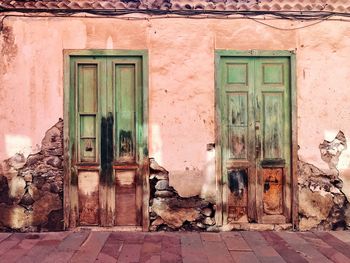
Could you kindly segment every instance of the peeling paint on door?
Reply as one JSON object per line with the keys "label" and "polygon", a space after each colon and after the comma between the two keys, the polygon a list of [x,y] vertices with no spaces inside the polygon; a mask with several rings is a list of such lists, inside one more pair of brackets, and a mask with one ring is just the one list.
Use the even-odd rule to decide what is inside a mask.
{"label": "peeling paint on door", "polygon": [[[70,164],[73,169],[69,170],[70,176],[78,176],[78,188],[71,184],[70,194],[73,197],[66,201],[70,204],[70,226],[83,225],[114,226],[141,226],[143,222],[142,218],[143,172],[148,170],[144,168],[143,150],[147,143],[143,142],[144,124],[143,89],[142,55],[132,55],[128,53],[111,56],[109,50],[106,55],[101,55],[101,51],[91,52],[82,50],[89,55],[83,55],[69,56],[68,61],[70,65],[69,72],[71,78],[66,90],[70,95],[70,102],[65,106],[70,109],[69,113],[70,127],[71,154]],[[79,149],[76,153],[72,154],[75,148]],[[136,141],[136,131],[139,137]]]}
{"label": "peeling paint on door", "polygon": [[221,172],[223,176],[223,224],[245,220],[245,222],[272,223],[285,223],[291,221],[292,192],[291,185],[291,100],[290,69],[291,61],[287,51],[282,55],[275,56],[274,52],[261,52],[262,56],[245,56],[241,51],[217,51],[220,56],[218,70],[219,93],[217,97],[220,115],[218,127],[221,144]]}

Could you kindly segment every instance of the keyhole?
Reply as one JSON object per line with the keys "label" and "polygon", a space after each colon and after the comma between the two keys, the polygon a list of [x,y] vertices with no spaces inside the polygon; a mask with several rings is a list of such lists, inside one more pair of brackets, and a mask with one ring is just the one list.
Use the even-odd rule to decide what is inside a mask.
{"label": "keyhole", "polygon": [[270,186],[270,181],[268,180],[266,180],[264,184],[264,192],[265,194],[268,190],[269,192]]}

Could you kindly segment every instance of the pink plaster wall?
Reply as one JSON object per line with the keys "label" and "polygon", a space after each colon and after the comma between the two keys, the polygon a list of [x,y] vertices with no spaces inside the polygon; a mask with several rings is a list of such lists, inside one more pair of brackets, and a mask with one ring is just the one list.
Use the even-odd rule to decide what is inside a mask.
{"label": "pink plaster wall", "polygon": [[[198,20],[185,18],[129,21],[116,19],[68,18],[23,18],[9,17],[4,20],[6,32],[1,35],[0,44],[2,55],[0,59],[0,99],[1,103],[0,120],[0,160],[7,158],[19,151],[29,154],[37,149],[46,130],[56,122],[58,118],[63,116],[63,49],[147,49],[149,53],[149,154],[170,172],[170,183],[184,196],[202,194],[209,196],[214,194],[215,185],[214,162],[215,152],[206,151],[206,144],[214,141],[214,49],[247,50],[251,49],[270,50],[296,50],[297,56],[298,112],[298,142],[300,146],[299,154],[301,159],[326,169],[325,163],[321,160],[318,146],[325,138],[332,140],[339,129],[350,137],[350,94],[348,86],[350,82],[350,24],[346,23],[327,21],[305,29],[284,31],[265,26],[250,20]],[[350,168],[350,151],[345,151],[339,165],[342,172]],[[305,24],[301,22],[269,21],[267,22],[282,27],[297,27]]]}

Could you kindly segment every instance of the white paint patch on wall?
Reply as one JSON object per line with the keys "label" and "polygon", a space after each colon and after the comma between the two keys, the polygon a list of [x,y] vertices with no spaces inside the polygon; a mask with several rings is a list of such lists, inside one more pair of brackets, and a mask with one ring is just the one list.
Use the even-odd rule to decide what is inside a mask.
{"label": "white paint patch on wall", "polygon": [[25,156],[28,156],[32,151],[32,147],[33,147],[32,143],[32,139],[28,136],[11,134],[5,134],[5,154],[8,156],[13,156],[17,153],[21,153]]}
{"label": "white paint patch on wall", "polygon": [[113,44],[113,40],[111,36],[110,35],[107,39],[106,45],[106,49],[113,49],[114,45]]}
{"label": "white paint patch on wall", "polygon": [[160,128],[158,124],[151,124],[149,127],[150,137],[155,138],[157,138],[157,140],[153,140],[151,144],[149,145],[150,157],[153,157],[156,161],[157,159],[157,163],[161,164],[163,163],[162,152],[162,139],[161,132]]}
{"label": "white paint patch on wall", "polygon": [[201,188],[200,197],[208,199],[214,203],[215,203],[216,197],[216,190],[215,161],[216,156],[215,153],[216,153],[215,148],[214,149],[208,150],[207,153],[206,161],[206,165],[203,169],[203,185]]}

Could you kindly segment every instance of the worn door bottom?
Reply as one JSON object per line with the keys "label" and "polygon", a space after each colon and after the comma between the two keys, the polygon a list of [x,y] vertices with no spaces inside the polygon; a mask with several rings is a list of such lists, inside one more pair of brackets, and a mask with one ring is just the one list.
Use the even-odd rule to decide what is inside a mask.
{"label": "worn door bottom", "polygon": [[116,226],[110,227],[92,226],[80,226],[82,227],[77,227],[71,230],[78,231],[82,231],[86,230],[95,231],[101,231],[118,232],[124,232],[122,231],[129,232],[139,232],[143,231],[142,226]]}

